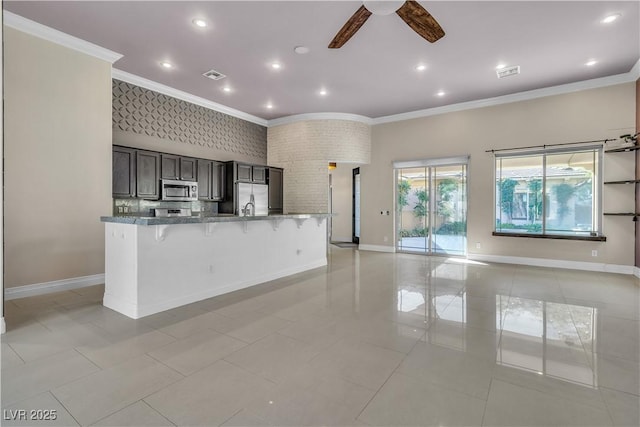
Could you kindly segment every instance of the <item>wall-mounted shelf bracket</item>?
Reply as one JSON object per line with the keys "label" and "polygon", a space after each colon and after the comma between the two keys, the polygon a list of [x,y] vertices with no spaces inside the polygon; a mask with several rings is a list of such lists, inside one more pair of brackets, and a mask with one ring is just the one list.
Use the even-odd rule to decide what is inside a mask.
{"label": "wall-mounted shelf bracket", "polygon": [[295,218],[296,224],[297,224],[297,228],[299,229],[301,228],[303,224],[308,218]]}
{"label": "wall-mounted shelf bracket", "polygon": [[215,227],[215,223],[205,223],[205,236],[210,236],[214,233]]}
{"label": "wall-mounted shelf bracket", "polygon": [[166,237],[166,230],[168,229],[169,225],[156,225],[155,228],[155,240],[159,242],[164,241]]}
{"label": "wall-mounted shelf bracket", "polygon": [[277,231],[281,222],[282,222],[282,219],[273,219],[272,222],[272,227],[274,231]]}

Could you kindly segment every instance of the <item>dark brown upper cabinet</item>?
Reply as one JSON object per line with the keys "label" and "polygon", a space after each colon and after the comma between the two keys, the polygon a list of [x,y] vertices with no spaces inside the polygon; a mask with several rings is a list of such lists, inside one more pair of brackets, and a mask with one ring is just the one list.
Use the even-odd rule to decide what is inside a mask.
{"label": "dark brown upper cabinet", "polygon": [[130,198],[136,196],[136,150],[123,147],[114,147],[112,158],[112,198]]}
{"label": "dark brown upper cabinet", "polygon": [[252,166],[252,182],[255,183],[259,183],[266,184],[266,172],[267,168],[263,166]]}
{"label": "dark brown upper cabinet", "polygon": [[268,194],[269,213],[283,213],[283,169],[277,168],[269,167],[267,172]]}
{"label": "dark brown upper cabinet", "polygon": [[234,162],[232,162],[235,169],[235,176],[234,178],[236,182],[260,183],[265,184],[266,182],[266,167],[264,166],[252,165]]}
{"label": "dark brown upper cabinet", "polygon": [[180,157],[180,171],[179,176],[181,180],[196,181],[196,159],[187,157]]}
{"label": "dark brown upper cabinet", "polygon": [[242,182],[251,182],[252,180],[252,166],[247,164],[235,163],[236,173],[236,180]]}
{"label": "dark brown upper cabinet", "polygon": [[224,200],[225,194],[225,164],[220,162],[201,159],[197,159],[197,166],[198,197],[200,200],[219,201]]}
{"label": "dark brown upper cabinet", "polygon": [[161,175],[162,179],[185,180],[192,181],[196,181],[196,159],[188,157],[184,157],[168,154],[161,154],[162,162]]}
{"label": "dark brown upper cabinet", "polygon": [[180,177],[180,157],[175,155],[163,154],[161,156],[162,161],[161,174],[161,178],[164,179],[178,180]]}
{"label": "dark brown upper cabinet", "polygon": [[160,177],[160,154],[154,152],[142,151],[137,151],[136,156],[136,196],[143,199],[156,200],[160,197],[159,183]]}

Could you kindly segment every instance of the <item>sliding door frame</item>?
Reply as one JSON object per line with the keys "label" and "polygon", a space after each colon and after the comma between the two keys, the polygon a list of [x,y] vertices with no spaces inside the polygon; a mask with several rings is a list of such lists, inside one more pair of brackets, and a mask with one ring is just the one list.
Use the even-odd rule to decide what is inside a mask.
{"label": "sliding door frame", "polygon": [[[394,209],[394,250],[400,253],[422,254],[432,256],[467,256],[468,252],[468,241],[463,254],[459,255],[452,255],[437,253],[432,250],[432,238],[433,220],[432,215],[435,210],[436,197],[433,179],[433,169],[445,166],[465,166],[465,221],[468,223],[469,189],[469,171],[470,155],[463,156],[406,161],[399,161],[393,162],[394,180],[394,199],[393,203]],[[429,194],[428,211],[427,215],[429,224],[425,239],[425,252],[399,249],[400,245],[399,234],[400,221],[398,207],[398,170],[407,168],[425,168]],[[464,235],[466,236],[468,232],[468,228]]]}

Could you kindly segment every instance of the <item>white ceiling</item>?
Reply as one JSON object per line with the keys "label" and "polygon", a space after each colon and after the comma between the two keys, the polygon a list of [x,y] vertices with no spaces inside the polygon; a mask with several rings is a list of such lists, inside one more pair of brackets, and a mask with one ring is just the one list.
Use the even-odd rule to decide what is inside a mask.
{"label": "white ceiling", "polygon": [[[272,119],[296,114],[326,112],[353,113],[373,118],[516,93],[629,72],[640,57],[640,1],[424,1],[420,2],[440,23],[447,35],[432,45],[412,31],[397,15],[371,16],[357,34],[341,49],[328,49],[327,45],[344,23],[362,3],[355,1],[133,1],[114,2],[3,1],[4,8],[21,16],[125,55],[113,65],[118,69],[227,106],[264,119]],[[498,80],[494,69],[499,63],[521,66],[521,75]],[[229,76],[221,81],[208,80],[200,74],[212,68]],[[614,12],[622,16],[613,24],[603,24],[601,20]],[[195,28],[193,18],[204,18],[210,25],[204,29]],[[293,53],[297,45],[309,46],[310,52],[304,55]],[[176,65],[170,71],[158,64],[165,59]],[[269,66],[275,60],[283,65],[279,71]],[[414,69],[419,63],[427,66],[422,73]],[[598,63],[590,68],[584,64],[594,58]],[[229,94],[221,90],[226,84],[233,89]],[[329,93],[325,96],[318,95],[322,87]],[[444,97],[435,96],[441,90],[447,92]]]}

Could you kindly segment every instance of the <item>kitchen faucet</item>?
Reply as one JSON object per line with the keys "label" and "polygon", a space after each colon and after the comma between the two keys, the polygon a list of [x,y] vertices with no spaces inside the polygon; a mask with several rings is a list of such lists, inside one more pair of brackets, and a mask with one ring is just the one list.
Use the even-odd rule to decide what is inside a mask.
{"label": "kitchen faucet", "polygon": [[[252,195],[251,193],[249,202],[247,202],[242,210],[244,216],[254,216],[255,214],[255,201],[253,193]],[[251,205],[251,208],[249,208],[249,205]]]}

